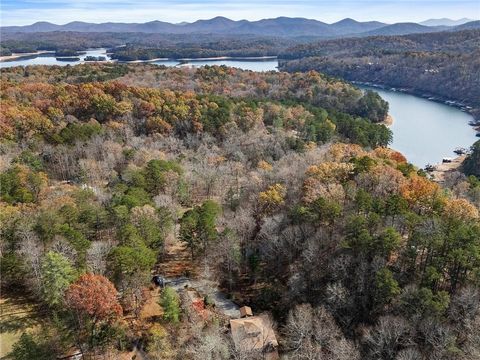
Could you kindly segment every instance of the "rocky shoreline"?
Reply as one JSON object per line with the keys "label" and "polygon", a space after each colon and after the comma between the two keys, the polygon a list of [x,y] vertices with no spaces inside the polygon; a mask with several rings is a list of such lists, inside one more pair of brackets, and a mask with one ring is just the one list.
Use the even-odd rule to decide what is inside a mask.
{"label": "rocky shoreline", "polygon": [[384,120],[379,124],[382,124],[388,127],[393,125],[394,121],[393,115],[392,117],[389,113]]}
{"label": "rocky shoreline", "polygon": [[445,174],[456,171],[460,168],[465,159],[466,159],[467,155],[461,155],[451,160],[453,161],[444,163],[446,162],[440,164],[434,165],[434,170],[429,173],[433,181],[439,183],[443,183],[445,180]]}

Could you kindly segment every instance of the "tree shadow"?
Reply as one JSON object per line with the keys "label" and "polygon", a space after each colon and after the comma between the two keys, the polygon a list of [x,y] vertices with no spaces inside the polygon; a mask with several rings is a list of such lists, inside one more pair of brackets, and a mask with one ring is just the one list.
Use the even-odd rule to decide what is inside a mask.
{"label": "tree shadow", "polygon": [[41,310],[39,306],[27,298],[21,297],[9,297],[1,299],[0,306],[0,334],[20,331],[24,332],[28,329],[41,324]]}

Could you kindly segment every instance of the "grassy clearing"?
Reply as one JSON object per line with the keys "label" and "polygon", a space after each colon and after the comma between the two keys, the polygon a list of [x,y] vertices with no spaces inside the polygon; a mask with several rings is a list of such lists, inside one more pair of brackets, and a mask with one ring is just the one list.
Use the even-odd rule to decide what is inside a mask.
{"label": "grassy clearing", "polygon": [[14,296],[5,296],[0,299],[0,359],[4,359],[7,354],[11,351],[13,346],[18,340],[23,333],[28,332],[30,333],[38,330],[41,323],[38,306],[26,298]]}

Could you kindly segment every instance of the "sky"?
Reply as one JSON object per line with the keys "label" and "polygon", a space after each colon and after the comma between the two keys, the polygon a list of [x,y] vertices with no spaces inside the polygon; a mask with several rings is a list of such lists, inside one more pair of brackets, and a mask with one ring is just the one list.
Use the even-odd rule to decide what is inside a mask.
{"label": "sky", "polygon": [[217,16],[223,16],[236,20],[254,20],[281,16],[310,18],[330,23],[349,17],[361,21],[375,20],[389,23],[402,22],[418,22],[431,18],[444,18],[458,19],[463,17],[480,19],[480,0],[332,0],[301,0],[297,1],[275,0],[170,0],[161,1],[155,0],[0,0],[0,22],[2,26],[25,25],[40,21],[46,21],[58,24],[64,24],[71,21],[102,22],[144,22],[158,20],[176,23],[185,21],[190,22],[200,19],[207,19]]}

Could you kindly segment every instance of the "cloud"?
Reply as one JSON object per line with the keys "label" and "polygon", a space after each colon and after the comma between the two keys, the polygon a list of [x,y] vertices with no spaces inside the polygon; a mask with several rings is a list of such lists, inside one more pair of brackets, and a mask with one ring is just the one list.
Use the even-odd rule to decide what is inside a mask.
{"label": "cloud", "polygon": [[476,0],[461,0],[457,1],[437,0],[363,0],[357,1],[347,0],[302,0],[298,1],[276,0],[246,0],[242,1],[198,0],[170,0],[164,1],[141,0],[1,0],[1,25],[24,25],[39,21],[47,21],[60,24],[78,20],[92,22],[143,22],[157,20],[176,22],[210,18],[221,15],[237,20],[244,19],[254,20],[279,16],[306,17],[328,22],[333,22],[349,16],[358,20],[379,20],[387,22],[412,21],[421,21],[428,17],[448,17],[452,18],[469,17],[480,17],[480,2]]}

